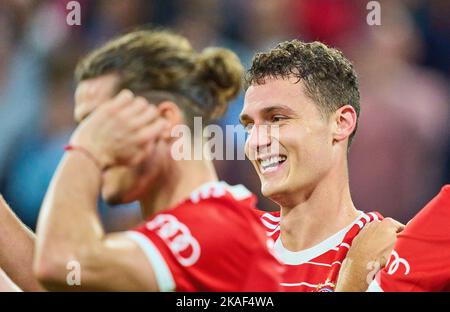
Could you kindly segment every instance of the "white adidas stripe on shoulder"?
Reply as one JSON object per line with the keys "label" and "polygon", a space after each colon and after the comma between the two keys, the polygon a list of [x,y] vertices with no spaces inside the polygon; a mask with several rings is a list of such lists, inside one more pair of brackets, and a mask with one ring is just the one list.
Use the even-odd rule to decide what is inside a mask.
{"label": "white adidas stripe on shoulder", "polygon": [[226,182],[222,181],[212,181],[204,184],[199,187],[192,192],[191,193],[190,198],[193,203],[197,203],[201,200],[211,198],[218,198],[224,196],[226,192],[229,192],[235,200],[240,201],[251,197],[252,193],[244,186],[239,184],[239,185],[230,186]]}
{"label": "white adidas stripe on shoulder", "polygon": [[364,223],[360,220],[359,219],[356,223],[361,230],[364,226]]}
{"label": "white adidas stripe on shoulder", "polygon": [[269,213],[265,213],[260,217],[262,218],[266,218],[270,220],[275,222],[279,222],[280,221],[280,217],[275,216]]}
{"label": "white adidas stripe on shoulder", "polygon": [[261,221],[265,227],[266,226],[268,229],[272,230],[276,229],[279,225],[280,224],[276,224],[270,223],[267,221],[263,219],[261,219]]}
{"label": "white adidas stripe on shoulder", "polygon": [[371,220],[370,216],[365,213],[363,213],[362,217],[367,221],[365,222],[370,222]]}
{"label": "white adidas stripe on shoulder", "polygon": [[272,232],[268,232],[267,230],[267,236],[269,237],[273,236],[276,232],[280,231],[280,227],[278,225]]}
{"label": "white adidas stripe on shoulder", "polygon": [[379,220],[379,217],[373,212],[368,213],[373,217],[374,220]]}

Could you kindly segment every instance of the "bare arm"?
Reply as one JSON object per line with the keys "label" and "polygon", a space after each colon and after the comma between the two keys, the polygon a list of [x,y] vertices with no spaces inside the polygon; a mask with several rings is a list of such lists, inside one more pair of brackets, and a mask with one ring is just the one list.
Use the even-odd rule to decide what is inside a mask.
{"label": "bare arm", "polygon": [[0,194],[0,266],[13,281],[21,288],[25,291],[40,291],[44,290],[34,276],[32,268],[35,239],[34,235],[19,219],[13,212]]}
{"label": "bare arm", "polygon": [[[65,156],[47,194],[42,210],[38,226],[37,250],[35,268],[39,280],[50,290],[119,290],[123,291],[134,290],[157,290],[153,271],[139,247],[122,234],[105,235],[96,211],[96,200],[99,192],[101,175],[98,169],[90,160],[79,154],[74,153]],[[72,261],[79,262],[81,282],[80,286],[72,286],[67,283],[68,270],[67,265]]]}
{"label": "bare arm", "polygon": [[[134,291],[141,290],[156,291],[158,288],[153,270],[142,250],[123,233],[106,235],[97,213],[96,205],[101,186],[102,173],[94,160],[77,150],[65,154],[53,179],[45,198],[38,222],[35,267],[35,273],[46,288],[53,290],[83,290]],[[72,138],[72,144],[85,147],[103,166],[115,161],[115,157],[108,157],[115,153],[111,148],[134,156],[138,154],[133,148],[133,143],[143,145],[135,136],[136,128],[123,125],[122,121],[130,122],[136,118],[142,123],[142,113],[133,106],[131,97],[119,94],[112,103],[101,104],[107,106],[98,109],[82,123]],[[67,282],[68,271],[67,266],[71,261],[77,261],[81,270],[81,285],[71,287]],[[160,129],[155,128],[150,135],[154,136]],[[126,118],[120,117],[121,112],[126,113]]]}
{"label": "bare arm", "polygon": [[396,234],[404,229],[404,225],[390,218],[387,218],[381,221],[374,221],[364,227],[354,240],[346,258],[342,265],[336,287],[336,292],[361,292],[366,291],[370,283],[377,272],[385,266],[388,258],[391,253],[396,241]]}

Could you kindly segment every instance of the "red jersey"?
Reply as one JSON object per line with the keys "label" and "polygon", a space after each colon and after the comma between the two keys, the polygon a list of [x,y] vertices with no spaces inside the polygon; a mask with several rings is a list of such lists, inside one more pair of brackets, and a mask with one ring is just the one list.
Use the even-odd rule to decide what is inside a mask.
{"label": "red jersey", "polygon": [[383,218],[378,212],[362,213],[348,226],[315,246],[302,251],[294,252],[288,250],[284,247],[280,238],[280,212],[261,212],[261,219],[266,228],[268,236],[272,237],[275,242],[274,248],[280,260],[285,266],[285,272],[283,273],[281,285],[283,291],[302,291],[306,292],[315,291],[329,292],[334,291],[335,286],[341,265],[346,256],[354,238],[364,226],[366,224],[374,220],[379,220]]}
{"label": "red jersey", "polygon": [[442,189],[440,193],[434,198],[408,223],[403,231],[399,235],[390,258],[384,269],[379,272],[374,280],[369,287],[368,291],[450,291],[450,185],[446,185]]}
{"label": "red jersey", "polygon": [[212,182],[204,185],[192,193],[190,197],[178,205],[155,215],[143,225],[127,234],[142,248],[154,270],[160,291],[278,291],[282,269],[280,262],[274,257],[270,238],[268,238],[258,216],[255,212],[256,197],[243,186],[230,186],[223,182]]}

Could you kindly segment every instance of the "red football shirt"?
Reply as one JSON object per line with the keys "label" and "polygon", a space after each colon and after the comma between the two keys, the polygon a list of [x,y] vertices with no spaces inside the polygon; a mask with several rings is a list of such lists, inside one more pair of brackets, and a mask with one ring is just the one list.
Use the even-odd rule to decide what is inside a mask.
{"label": "red football shirt", "polygon": [[440,193],[434,198],[408,223],[403,231],[399,235],[388,263],[383,270],[378,273],[375,279],[369,286],[369,291],[450,291],[450,185],[446,185],[442,189]]}
{"label": "red football shirt", "polygon": [[157,214],[143,225],[127,233],[143,249],[153,268],[161,291],[278,291],[282,269],[282,264],[274,257],[272,248],[273,242],[267,235],[255,211],[256,197],[242,186],[230,186],[223,182],[213,182],[204,185],[192,193],[189,199],[170,209]]}
{"label": "red football shirt", "polygon": [[287,250],[283,245],[280,238],[280,212],[261,212],[261,219],[266,228],[268,236],[272,237],[275,242],[274,249],[285,268],[281,283],[282,291],[320,291],[325,292],[334,290],[342,262],[346,256],[354,238],[364,226],[369,222],[382,219],[382,217],[378,212],[362,213],[348,226],[315,246],[305,250],[294,252]]}

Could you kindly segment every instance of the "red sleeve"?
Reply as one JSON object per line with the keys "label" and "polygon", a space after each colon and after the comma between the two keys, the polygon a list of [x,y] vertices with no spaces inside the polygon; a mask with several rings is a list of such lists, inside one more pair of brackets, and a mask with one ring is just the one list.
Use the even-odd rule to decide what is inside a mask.
{"label": "red sleeve", "polygon": [[159,286],[161,291],[215,291],[278,290],[279,274],[276,267],[275,260],[268,250],[266,237],[258,219],[247,219],[241,209],[231,208],[215,199],[209,199],[198,202],[194,205],[188,202],[174,209],[169,210],[156,216],[144,225],[131,232],[130,236],[142,247],[154,269]]}
{"label": "red sleeve", "polygon": [[404,230],[399,236],[390,259],[386,266],[378,275],[374,282],[370,285],[369,290],[388,291],[450,291],[450,184],[442,188],[441,192],[422,209],[407,225]]}

